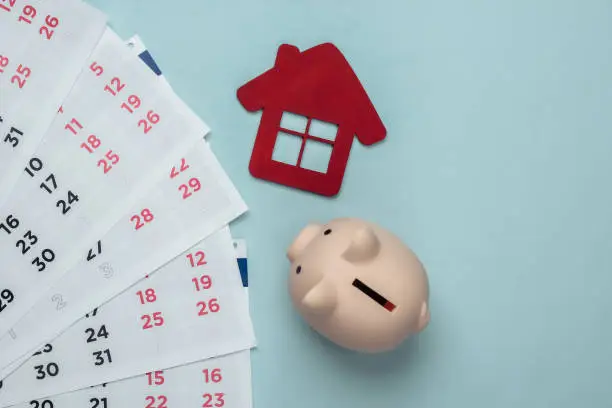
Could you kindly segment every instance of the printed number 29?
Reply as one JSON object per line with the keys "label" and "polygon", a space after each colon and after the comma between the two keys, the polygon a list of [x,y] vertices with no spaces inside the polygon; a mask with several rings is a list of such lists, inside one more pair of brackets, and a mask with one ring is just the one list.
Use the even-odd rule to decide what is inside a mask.
{"label": "printed number 29", "polygon": [[154,218],[154,216],[149,209],[143,209],[140,214],[140,215],[137,214],[132,216],[130,220],[131,222],[135,222],[135,230],[138,230],[144,226],[148,223],[152,222]]}

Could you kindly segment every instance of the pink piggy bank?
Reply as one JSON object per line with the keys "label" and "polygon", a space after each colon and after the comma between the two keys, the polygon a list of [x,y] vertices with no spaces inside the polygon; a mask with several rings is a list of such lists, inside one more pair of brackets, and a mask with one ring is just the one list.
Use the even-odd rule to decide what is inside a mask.
{"label": "pink piggy bank", "polygon": [[291,263],[289,289],[294,305],[309,325],[331,341],[343,347],[357,351],[373,353],[392,350],[410,336],[423,330],[429,324],[430,314],[428,305],[429,287],[426,273],[419,259],[397,236],[374,224],[356,218],[342,218],[333,220],[326,225],[310,224],[303,229],[288,249],[287,255]]}

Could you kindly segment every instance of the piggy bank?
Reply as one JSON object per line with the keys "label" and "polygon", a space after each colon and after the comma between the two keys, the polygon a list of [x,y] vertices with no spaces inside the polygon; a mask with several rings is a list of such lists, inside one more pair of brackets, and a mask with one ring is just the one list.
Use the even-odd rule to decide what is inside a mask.
{"label": "piggy bank", "polygon": [[425,269],[415,254],[397,236],[373,223],[354,218],[339,218],[324,225],[310,224],[302,230],[288,249],[287,255],[291,263],[289,283],[289,291],[294,305],[305,320],[312,328],[333,342],[348,349],[370,353],[389,351],[399,346],[406,338],[423,330],[429,324],[430,314],[428,305],[429,285]]}

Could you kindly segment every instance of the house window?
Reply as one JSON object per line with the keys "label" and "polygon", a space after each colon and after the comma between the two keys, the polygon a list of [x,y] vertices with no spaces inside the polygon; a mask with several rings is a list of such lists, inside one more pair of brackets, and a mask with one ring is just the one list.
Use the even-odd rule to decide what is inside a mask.
{"label": "house window", "polygon": [[322,173],[326,173],[327,171],[333,147],[338,131],[338,126],[334,124],[294,114],[284,111],[279,128],[277,140],[273,156],[273,160]]}

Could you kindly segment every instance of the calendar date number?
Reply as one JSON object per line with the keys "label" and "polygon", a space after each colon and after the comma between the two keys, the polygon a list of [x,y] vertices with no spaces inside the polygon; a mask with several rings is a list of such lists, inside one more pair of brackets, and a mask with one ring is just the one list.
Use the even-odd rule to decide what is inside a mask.
{"label": "calendar date number", "polygon": [[220,310],[220,304],[218,303],[218,299],[214,298],[210,299],[207,303],[206,301],[201,301],[197,303],[197,306],[199,310],[198,315],[199,316],[204,316],[209,314],[210,313],[218,313]]}
{"label": "calendar date number", "polygon": [[11,303],[15,300],[15,297],[12,291],[8,289],[4,289],[0,291],[0,313],[2,313],[8,306]]}
{"label": "calendar date number", "polygon": [[50,400],[43,400],[39,401],[33,400],[35,401],[30,401],[30,406],[32,406],[34,408],[54,408],[54,403]]}
{"label": "calendar date number", "polygon": [[141,320],[143,321],[143,330],[153,329],[151,328],[163,326],[164,322],[165,322],[161,312],[155,312],[151,314],[146,314],[141,316]]}
{"label": "calendar date number", "polygon": [[57,363],[53,362],[44,365],[37,365],[33,367],[36,373],[36,380],[43,380],[49,377],[54,377],[58,375],[60,371]]}
{"label": "calendar date number", "polygon": [[91,405],[90,408],[108,408],[108,399],[105,397],[101,398],[91,398],[89,401]]}
{"label": "calendar date number", "polygon": [[224,406],[225,404],[225,393],[207,393],[203,394],[203,396],[204,402],[202,406],[202,407],[207,408],[212,408],[216,407],[219,408]]}
{"label": "calendar date number", "polygon": [[89,401],[91,405],[90,408],[108,408],[108,399],[105,397],[101,398],[91,398]]}
{"label": "calendar date number", "polygon": [[167,404],[168,400],[166,396],[162,395],[158,396],[146,396],[145,400],[146,404],[145,408],[168,408]]}

